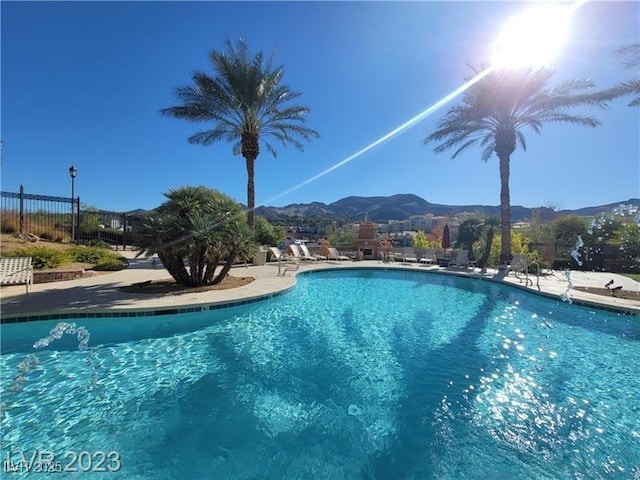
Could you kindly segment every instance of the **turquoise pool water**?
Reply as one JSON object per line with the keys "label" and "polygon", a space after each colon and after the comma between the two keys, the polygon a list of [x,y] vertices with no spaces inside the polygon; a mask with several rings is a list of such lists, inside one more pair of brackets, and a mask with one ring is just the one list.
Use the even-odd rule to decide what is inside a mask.
{"label": "turquoise pool water", "polygon": [[[30,345],[48,334],[58,321],[2,326],[2,461],[44,450],[54,451],[56,461],[83,469],[82,478],[171,479],[283,479],[638,478],[640,474],[640,319],[558,302],[488,282],[420,272],[352,270],[299,275],[296,289],[269,301],[222,311],[161,317],[73,320],[92,334],[88,351],[79,351],[70,335],[37,352]],[[38,360],[20,391],[9,392],[20,362],[33,352]],[[117,452],[118,465],[108,456],[101,466],[118,466],[109,474],[94,471],[102,456]]]}

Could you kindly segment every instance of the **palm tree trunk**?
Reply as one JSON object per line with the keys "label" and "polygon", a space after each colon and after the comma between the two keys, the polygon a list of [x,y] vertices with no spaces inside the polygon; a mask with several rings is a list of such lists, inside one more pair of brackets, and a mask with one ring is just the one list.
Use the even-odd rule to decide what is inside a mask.
{"label": "palm tree trunk", "polygon": [[247,177],[247,222],[250,228],[254,230],[255,222],[255,187],[254,183],[255,169],[255,161],[259,153],[258,135],[253,133],[242,133],[242,154],[246,161]]}
{"label": "palm tree trunk", "polygon": [[238,248],[236,246],[231,252],[219,274],[215,277],[211,283],[212,285],[216,285],[226,278],[237,256],[238,252]]}
{"label": "palm tree trunk", "polygon": [[255,196],[254,175],[255,158],[251,158],[247,157],[246,160],[247,176],[248,174],[247,185],[247,222],[250,228],[254,229],[255,223]]}
{"label": "palm tree trunk", "polygon": [[490,256],[492,244],[493,243],[494,231],[493,227],[490,227],[487,233],[485,246],[485,250],[479,262],[479,267],[483,270],[481,271],[486,271],[486,267]]}
{"label": "palm tree trunk", "polygon": [[501,209],[501,250],[499,261],[502,266],[508,264],[511,259],[511,235],[510,212],[510,192],[509,187],[510,165],[510,155],[503,154],[499,156],[500,173],[501,185],[500,201]]}
{"label": "palm tree trunk", "polygon": [[185,286],[194,286],[188,272],[184,265],[183,258],[172,253],[158,252],[158,255],[163,265],[176,282]]}
{"label": "palm tree trunk", "polygon": [[207,285],[211,284],[213,278],[215,273],[215,271],[218,266],[220,261],[220,256],[215,254],[211,260],[207,262],[206,269],[204,277],[204,284]]}

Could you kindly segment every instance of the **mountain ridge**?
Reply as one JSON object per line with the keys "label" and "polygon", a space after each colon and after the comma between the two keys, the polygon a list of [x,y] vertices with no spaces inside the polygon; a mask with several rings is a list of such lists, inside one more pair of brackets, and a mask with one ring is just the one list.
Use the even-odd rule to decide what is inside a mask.
{"label": "mountain ridge", "polygon": [[[415,215],[453,216],[463,213],[474,213],[481,217],[500,216],[500,205],[451,205],[432,203],[414,194],[402,193],[389,196],[349,196],[327,204],[317,201],[306,203],[293,203],[281,207],[263,206],[256,207],[256,214],[264,217],[271,221],[285,222],[290,220],[320,218],[339,221],[355,222],[362,221],[366,215],[369,221],[384,222],[390,220],[403,221]],[[640,208],[640,198],[631,198],[627,200],[603,205],[584,207],[577,209],[565,209],[556,211],[548,207],[526,207],[518,205],[511,205],[511,219],[512,223],[530,220],[534,210],[538,210],[541,221],[546,222],[559,215],[595,216],[603,212],[610,211],[621,204],[632,204]],[[143,214],[145,210],[137,209],[126,213],[133,214]]]}
{"label": "mountain ridge", "polygon": [[[349,196],[328,204],[322,202],[300,203],[291,204],[280,207],[269,207],[261,206],[256,209],[256,214],[263,216],[270,220],[282,221],[301,217],[306,219],[320,216],[334,220],[351,221],[358,221],[364,219],[365,213],[369,221],[380,222],[391,220],[405,220],[414,215],[432,214],[436,216],[454,216],[461,213],[475,213],[482,217],[495,216],[500,216],[500,206],[486,205],[449,205],[432,203],[414,194],[405,193],[386,196],[363,197],[359,196]],[[511,205],[511,221],[516,222],[530,220],[534,210],[539,210],[541,221],[547,221],[558,215],[576,214],[582,216],[594,216],[602,212],[609,211],[622,204],[632,204],[640,207],[640,198],[631,198],[625,201],[571,210],[567,209],[556,211],[548,207],[537,207],[531,208],[518,205]]]}

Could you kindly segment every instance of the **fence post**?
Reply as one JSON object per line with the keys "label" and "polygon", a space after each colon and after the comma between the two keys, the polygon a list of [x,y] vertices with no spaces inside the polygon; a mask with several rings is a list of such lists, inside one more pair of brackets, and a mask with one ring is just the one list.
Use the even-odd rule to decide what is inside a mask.
{"label": "fence post", "polygon": [[71,207],[76,209],[75,222],[75,241],[76,245],[79,245],[79,236],[80,229],[79,231],[80,221],[80,198],[78,195],[77,200],[77,202],[73,202],[76,204]]}
{"label": "fence post", "polygon": [[24,204],[23,206],[24,200],[24,189],[23,185],[20,185],[19,194],[19,232],[22,236],[24,227]]}

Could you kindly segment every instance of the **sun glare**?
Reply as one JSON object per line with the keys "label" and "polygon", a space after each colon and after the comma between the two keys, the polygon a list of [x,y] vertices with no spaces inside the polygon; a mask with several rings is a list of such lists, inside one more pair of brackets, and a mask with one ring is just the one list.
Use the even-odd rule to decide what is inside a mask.
{"label": "sun glare", "polygon": [[530,65],[535,67],[547,65],[558,52],[568,33],[571,14],[573,9],[554,5],[541,5],[529,9],[511,19],[502,30],[494,45],[492,61],[492,65],[498,68],[518,68]]}

